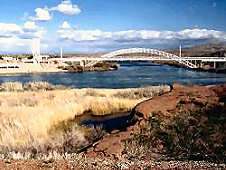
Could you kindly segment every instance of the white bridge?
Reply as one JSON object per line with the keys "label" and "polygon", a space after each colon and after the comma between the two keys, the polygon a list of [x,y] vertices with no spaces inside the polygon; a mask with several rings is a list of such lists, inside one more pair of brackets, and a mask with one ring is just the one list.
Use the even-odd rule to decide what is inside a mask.
{"label": "white bridge", "polygon": [[129,49],[124,49],[105,54],[100,57],[79,57],[67,58],[63,58],[53,59],[64,62],[69,61],[73,62],[74,61],[92,61],[85,66],[90,65],[90,66],[100,61],[175,61],[186,67],[194,69],[199,67],[196,62],[196,61],[207,62],[214,62],[214,66],[216,62],[226,62],[226,57],[180,57],[176,55],[172,54],[166,52],[153,49],[139,48],[133,48]]}

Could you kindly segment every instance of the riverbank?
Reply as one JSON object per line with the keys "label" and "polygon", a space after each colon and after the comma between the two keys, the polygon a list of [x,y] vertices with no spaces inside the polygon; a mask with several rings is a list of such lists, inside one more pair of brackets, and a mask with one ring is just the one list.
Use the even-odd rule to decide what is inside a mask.
{"label": "riverbank", "polygon": [[[0,154],[0,167],[15,168],[20,168],[22,169],[30,167],[34,169],[45,168],[84,169],[143,169],[147,168],[172,169],[187,169],[226,168],[225,159],[225,135],[224,131],[225,127],[225,113],[226,85],[210,86],[188,86],[174,85],[172,91],[164,94],[160,96],[156,96],[151,99],[140,102],[133,110],[131,114],[135,123],[130,125],[123,130],[112,131],[104,134],[101,126],[96,127],[92,130],[88,129],[83,129],[72,125],[73,121],[68,121],[58,124],[55,128],[64,134],[64,139],[62,136],[54,137],[46,152],[41,152],[42,148],[37,147],[32,149],[34,145],[25,153],[18,152],[19,148],[14,152],[9,150],[7,154]],[[105,89],[100,95],[107,94],[109,98],[115,91]],[[120,93],[120,97],[128,96],[131,92],[127,93],[123,90],[116,90]],[[64,148],[60,149],[62,143],[56,144],[54,141],[60,140],[67,139],[64,144]],[[35,114],[32,114],[33,124],[37,121]],[[84,148],[77,153],[75,152],[78,147]],[[85,90],[79,90],[79,93],[86,93]],[[18,123],[18,119],[11,126]],[[46,119],[42,119],[42,124],[44,123]],[[36,96],[35,92],[32,96]],[[54,98],[53,102],[57,102]]]}
{"label": "riverbank", "polygon": [[100,71],[109,71],[116,70],[118,69],[120,65],[115,63],[102,62],[94,64],[93,66],[84,66],[69,64],[62,64],[64,65],[57,63],[59,64],[49,63],[24,63],[20,62],[14,63],[5,63],[1,62],[1,64],[5,64],[5,65],[9,64],[9,67],[13,64],[18,67],[12,68],[0,68],[0,75],[9,74],[26,74],[49,73],[68,72],[77,72],[81,73],[81,72]]}
{"label": "riverbank", "polygon": [[[204,65],[202,68],[190,69],[190,70],[202,72],[206,72],[219,73],[224,73],[225,75],[226,71],[226,65],[223,65],[219,67],[215,68],[209,64],[209,65],[208,64]],[[190,68],[187,68],[183,65],[175,61],[153,61],[153,63],[163,64],[179,68],[183,68],[188,69]]]}
{"label": "riverbank", "polygon": [[[135,107],[131,113],[137,121],[133,126],[128,127],[126,131],[114,132],[109,135],[104,136],[98,143],[88,149],[86,156],[93,158],[100,158],[105,156],[116,161],[119,159],[122,166],[127,164],[128,169],[144,169],[148,168],[173,169],[187,169],[226,168],[226,159],[225,144],[226,136],[224,130],[226,126],[226,84],[217,86],[190,86],[174,85],[172,92],[157,96],[152,99],[142,102]],[[115,162],[109,165],[115,166]]]}
{"label": "riverbank", "polygon": [[47,64],[43,63],[39,64],[31,63],[17,63],[15,64],[19,67],[17,68],[1,68],[0,70],[0,74],[4,75],[5,74],[29,74],[34,73],[32,74],[41,73],[51,73],[62,72],[66,72],[63,70],[58,68],[58,66],[54,64]]}
{"label": "riverbank", "polygon": [[44,148],[54,141],[56,145],[62,142],[62,138],[65,134],[61,132],[54,134],[51,129],[52,129],[61,122],[66,122],[73,119],[77,116],[88,114],[96,116],[101,116],[118,113],[129,113],[136,104],[151,97],[162,94],[170,90],[169,86],[162,86],[148,87],[137,89],[69,89],[63,86],[54,86],[45,82],[41,82],[22,84],[18,82],[8,82],[0,85],[0,150],[28,150],[32,147],[37,148]]}

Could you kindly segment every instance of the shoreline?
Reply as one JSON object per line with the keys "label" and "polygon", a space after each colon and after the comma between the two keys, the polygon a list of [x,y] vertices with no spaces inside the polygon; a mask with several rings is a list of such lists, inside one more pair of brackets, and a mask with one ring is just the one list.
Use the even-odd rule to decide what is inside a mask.
{"label": "shoreline", "polygon": [[0,68],[0,75],[9,74],[29,74],[44,73],[65,72],[65,70],[58,69],[58,65],[54,64],[46,64],[42,63],[38,64],[34,63],[12,63],[15,64],[20,67],[18,68]]}
{"label": "shoreline", "polygon": [[46,72],[48,71],[38,72],[17,72],[5,73],[1,73],[0,71],[0,77],[3,76],[7,76],[22,75],[28,75],[37,74],[35,75],[47,74],[62,73],[70,73],[67,71],[64,70],[60,71],[52,71]]}
{"label": "shoreline", "polygon": [[[40,63],[42,64],[26,63],[16,63],[18,64],[20,68],[0,68],[0,76],[11,75],[30,74],[42,74],[61,73],[74,73],[93,72],[108,71],[112,71],[116,70],[120,67],[119,64],[111,63],[103,63],[96,67],[95,66],[91,67],[74,66],[72,65],[64,66],[60,66],[56,64],[46,64]],[[184,69],[193,71],[198,72],[206,72],[220,74],[226,74],[226,69],[212,69],[214,68],[207,69],[201,68],[193,69],[187,68],[179,63],[173,62],[153,61],[153,63],[161,64],[170,66],[178,68],[184,68]]]}
{"label": "shoreline", "polygon": [[226,68],[215,68],[217,69],[211,68],[207,69],[203,68],[197,68],[193,69],[185,67],[185,66],[180,64],[180,63],[169,61],[170,62],[160,61],[153,61],[153,63],[161,64],[170,66],[178,68],[182,68],[193,71],[198,72],[206,72],[211,73],[222,74],[226,74]]}
{"label": "shoreline", "polygon": [[73,73],[91,72],[106,71],[112,71],[116,70],[120,67],[119,64],[109,63],[105,62],[101,63],[102,62],[98,63],[93,66],[88,66],[88,67],[76,65],[61,66],[57,64],[47,64],[39,63],[41,64],[27,63],[15,63],[20,67],[18,68],[0,68],[0,76],[3,75],[8,74],[12,75],[13,74],[37,74],[56,73],[66,72]]}

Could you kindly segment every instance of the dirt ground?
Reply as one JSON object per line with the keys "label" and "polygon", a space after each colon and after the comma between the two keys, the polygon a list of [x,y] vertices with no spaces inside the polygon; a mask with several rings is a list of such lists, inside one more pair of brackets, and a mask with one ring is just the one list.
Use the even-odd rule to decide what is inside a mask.
{"label": "dirt ground", "polygon": [[[148,152],[138,157],[133,158],[128,156],[128,152],[127,152],[123,141],[131,137],[132,135],[142,131],[146,121],[153,116],[153,113],[160,113],[165,117],[169,118],[181,112],[181,108],[184,111],[188,110],[190,111],[202,108],[206,106],[218,106],[225,110],[226,106],[225,101],[226,97],[226,84],[215,86],[197,86],[187,87],[175,84],[173,90],[161,96],[154,97],[154,98],[143,102],[139,104],[133,109],[132,113],[136,119],[136,123],[123,131],[113,131],[107,134],[101,139],[83,152],[78,154],[73,158],[68,159],[66,158],[55,160],[56,159],[36,160],[38,159],[21,160],[3,159],[0,163],[0,169],[149,169],[153,168],[158,169],[225,169],[226,165],[225,162],[213,162],[206,160],[177,160],[173,158],[166,160],[160,160],[161,154],[157,152]],[[182,105],[184,107],[177,107]],[[226,138],[220,137],[224,140]],[[130,153],[132,156],[133,152]]]}

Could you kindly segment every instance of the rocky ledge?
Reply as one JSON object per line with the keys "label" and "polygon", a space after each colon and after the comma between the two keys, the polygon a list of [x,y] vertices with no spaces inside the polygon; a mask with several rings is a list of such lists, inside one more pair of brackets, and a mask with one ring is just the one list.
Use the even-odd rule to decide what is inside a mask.
{"label": "rocky ledge", "polygon": [[[143,102],[137,105],[132,112],[137,122],[132,126],[128,127],[126,131],[113,132],[105,136],[91,148],[87,149],[87,157],[101,158],[106,157],[116,160],[123,160],[127,162],[138,162],[142,160],[148,167],[170,168],[170,162],[174,161],[178,162],[197,161],[203,161],[209,165],[206,168],[211,164],[207,162],[220,163],[225,167],[226,157],[226,134],[224,130],[226,127],[226,85],[210,86],[196,86],[188,87],[175,84],[172,91],[168,93]],[[159,166],[151,166],[151,164],[156,161],[160,161]],[[185,168],[180,162],[176,167]],[[196,168],[203,168],[199,163]],[[139,166],[137,165],[131,167],[135,169]],[[195,168],[191,162],[189,166]]]}

